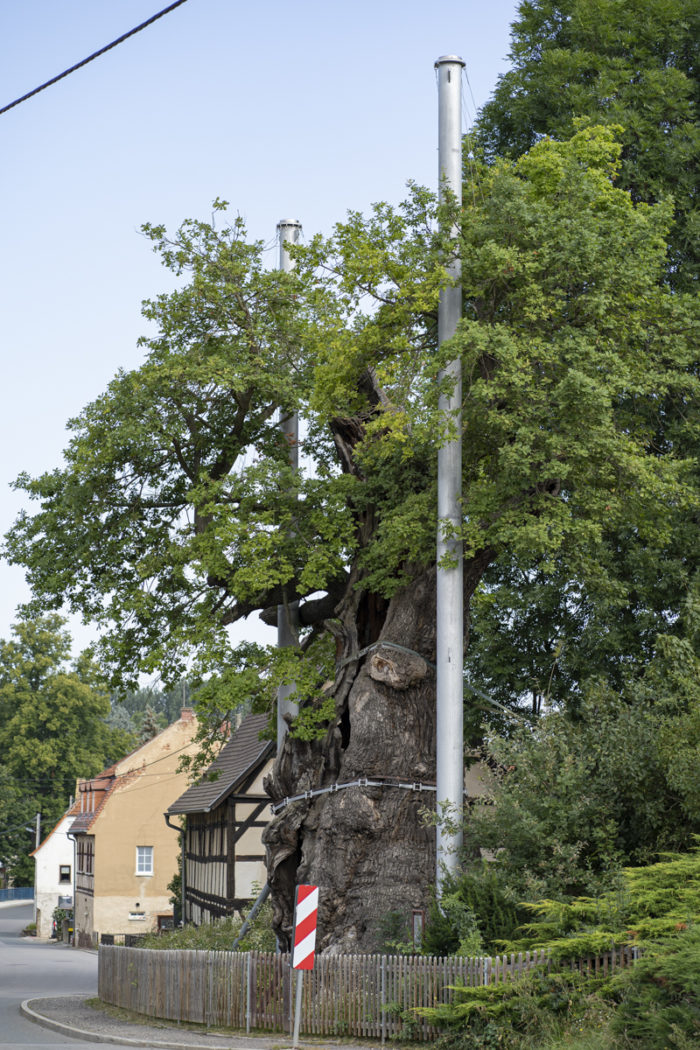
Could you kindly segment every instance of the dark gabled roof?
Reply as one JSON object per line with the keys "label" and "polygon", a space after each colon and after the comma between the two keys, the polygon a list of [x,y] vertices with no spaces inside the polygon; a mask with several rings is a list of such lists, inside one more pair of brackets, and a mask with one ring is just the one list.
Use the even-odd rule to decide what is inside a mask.
{"label": "dark gabled roof", "polygon": [[191,787],[174,803],[167,810],[167,814],[206,813],[214,809],[247,780],[275,752],[275,743],[270,740],[259,740],[259,734],[268,724],[268,716],[263,714],[253,714],[245,717],[213,763],[209,766],[207,773],[221,772],[216,780],[206,780]]}

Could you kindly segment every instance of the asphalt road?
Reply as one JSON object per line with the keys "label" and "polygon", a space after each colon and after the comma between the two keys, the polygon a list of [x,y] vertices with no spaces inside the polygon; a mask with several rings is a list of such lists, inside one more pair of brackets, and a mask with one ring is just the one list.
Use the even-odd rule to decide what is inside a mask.
{"label": "asphalt road", "polygon": [[49,1048],[102,1049],[116,1045],[97,1042],[75,1041],[47,1030],[23,1018],[19,1011],[20,1002],[28,998],[80,994],[94,996],[97,992],[97,954],[75,950],[61,944],[45,944],[30,938],[21,938],[21,929],[33,920],[33,907],[30,903],[0,906],[0,1050],[24,1047]]}
{"label": "asphalt road", "polygon": [[[108,1050],[127,1043],[133,1047],[157,1047],[172,1050],[283,1050],[291,1040],[279,1034],[274,1036],[210,1031],[198,1026],[186,1028],[145,1018],[124,1018],[120,1015],[93,1009],[84,1000],[97,996],[97,952],[78,950],[53,942],[47,944],[21,936],[21,931],[32,919],[32,904],[0,905],[0,1050],[11,1048],[73,1048],[77,1050]],[[340,1050],[341,1040],[307,1036],[301,1046],[306,1050]],[[21,1015],[19,1005],[29,999],[27,1010],[50,1025],[48,1029]],[[79,1039],[56,1032],[50,1027],[57,1022],[87,1036]],[[342,1043],[342,1050],[380,1050],[376,1045]]]}

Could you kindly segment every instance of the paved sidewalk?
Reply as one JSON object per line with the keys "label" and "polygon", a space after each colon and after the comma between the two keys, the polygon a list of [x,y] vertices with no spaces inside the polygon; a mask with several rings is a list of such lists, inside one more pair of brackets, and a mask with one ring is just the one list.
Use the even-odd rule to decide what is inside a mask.
{"label": "paved sidewalk", "polygon": [[[171,1022],[155,1020],[145,1023],[127,1020],[107,1012],[107,1008],[91,1005],[84,995],[25,1000],[19,1009],[27,1019],[72,1038],[137,1047],[157,1047],[172,1050],[285,1050],[292,1045],[291,1037],[282,1033],[266,1036],[226,1033],[201,1026],[195,1029],[183,1027]],[[379,1047],[378,1043],[355,1044],[331,1038],[312,1037],[300,1039],[300,1046],[312,1050],[327,1048],[341,1048],[345,1050],[365,1050],[369,1047]]]}

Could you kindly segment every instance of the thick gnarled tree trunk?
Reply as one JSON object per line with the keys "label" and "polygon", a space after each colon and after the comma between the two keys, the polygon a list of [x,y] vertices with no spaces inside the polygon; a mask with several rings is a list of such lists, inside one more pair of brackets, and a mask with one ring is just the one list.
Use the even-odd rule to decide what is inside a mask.
{"label": "thick gnarled tree trunk", "polygon": [[[425,574],[393,598],[380,625],[376,609],[371,617],[362,598],[350,591],[341,611],[340,652],[334,690],[337,716],[324,739],[313,745],[287,738],[267,788],[274,799],[363,777],[435,782],[435,581],[433,572]],[[393,787],[354,787],[287,805],[265,831],[276,927],[284,940],[290,933],[293,916],[293,888],[300,881],[320,885],[318,948],[339,951],[369,951],[377,949],[381,919],[391,911],[410,915],[412,908],[423,907],[434,872],[434,834],[422,821],[420,811],[430,796]],[[367,633],[371,621],[378,633]]]}
{"label": "thick gnarled tree trunk", "polygon": [[[340,649],[335,682],[336,716],[324,739],[311,744],[288,737],[266,786],[274,801],[308,790],[367,777],[435,784],[435,568],[422,573],[387,603],[371,603],[351,584],[338,610]],[[275,924],[281,944],[288,944],[293,920],[294,885],[305,882],[320,885],[318,951],[371,952],[382,946],[382,921],[394,911],[409,920],[413,909],[426,908],[435,879],[435,831],[426,824],[422,811],[435,806],[435,794],[389,786],[350,788],[287,804],[264,831]],[[465,567],[465,599],[469,597],[491,558],[487,551]]]}

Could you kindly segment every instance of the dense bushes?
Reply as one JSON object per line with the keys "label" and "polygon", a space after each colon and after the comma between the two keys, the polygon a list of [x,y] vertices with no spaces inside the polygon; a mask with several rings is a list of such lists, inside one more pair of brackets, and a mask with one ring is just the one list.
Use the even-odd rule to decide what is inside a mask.
{"label": "dense bushes", "polygon": [[[180,929],[160,934],[151,934],[144,938],[142,944],[143,948],[168,949],[224,950],[231,950],[238,937],[244,920],[239,916],[228,916],[216,922],[199,926],[187,925]],[[237,946],[237,950],[244,951],[256,950],[263,951],[275,951],[276,941],[271,924],[271,907],[268,900],[261,908],[244,937]]]}
{"label": "dense bushes", "polygon": [[[567,901],[545,900],[526,906],[533,917],[503,946],[507,951],[544,949],[555,964],[552,973],[533,971],[521,978],[498,985],[457,988],[453,1003],[420,1012],[449,1029],[442,1042],[445,1050],[461,1050],[507,1046],[511,1050],[539,1050],[561,1046],[602,1047],[618,1050],[689,1050],[700,1042],[700,845],[688,854],[668,854],[655,864],[625,870],[619,883],[597,897],[582,897]],[[582,976],[566,969],[566,960],[601,954],[624,945],[638,946],[642,956],[632,967],[610,976]],[[562,1041],[576,1037],[578,1044]]]}
{"label": "dense bushes", "polygon": [[514,937],[519,926],[527,920],[528,913],[505,889],[497,871],[489,863],[483,862],[477,868],[463,872],[445,887],[439,907],[435,899],[431,905],[423,941],[423,953],[430,955],[460,954],[465,955],[497,953],[503,941]]}

